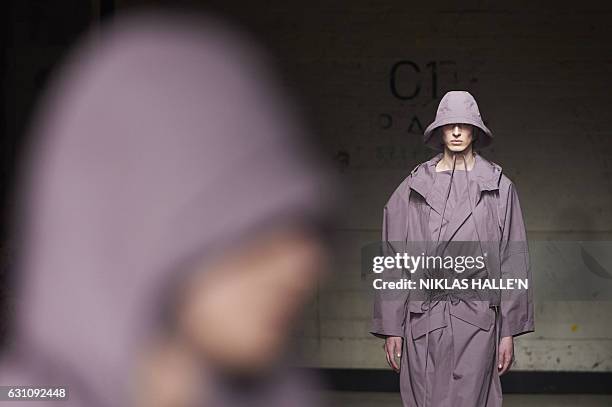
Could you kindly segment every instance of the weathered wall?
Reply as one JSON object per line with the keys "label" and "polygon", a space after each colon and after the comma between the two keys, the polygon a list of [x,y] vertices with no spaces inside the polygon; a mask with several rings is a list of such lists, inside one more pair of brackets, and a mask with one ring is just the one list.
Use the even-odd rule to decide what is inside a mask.
{"label": "weathered wall", "polygon": [[[305,359],[307,364],[330,367],[381,368],[386,367],[379,340],[369,336],[370,292],[360,276],[359,250],[362,244],[378,240],[382,206],[392,191],[414,165],[433,154],[421,145],[421,131],[433,119],[439,99],[449,89],[467,89],[475,95],[487,124],[496,136],[495,146],[482,154],[501,165],[518,187],[530,240],[606,239],[612,234],[612,141],[610,137],[610,20],[612,8],[588,2],[543,9],[479,2],[461,2],[462,11],[450,4],[387,2],[354,1],[346,8],[335,2],[312,4],[299,10],[283,2],[227,10],[253,26],[276,51],[292,85],[305,99],[308,112],[318,126],[329,156],[335,158],[351,191],[338,239],[344,243],[333,278],[320,292],[307,317]],[[517,369],[538,370],[612,370],[612,329],[608,324],[611,303],[584,301],[547,301],[536,294],[536,333],[516,338]],[[570,269],[560,269],[545,279],[566,279]]]}
{"label": "weathered wall", "polygon": [[[467,89],[476,97],[487,125],[495,132],[496,145],[482,154],[500,164],[518,187],[529,236],[531,240],[611,239],[612,232],[612,156],[610,80],[610,48],[612,7],[607,2],[581,1],[547,7],[464,0],[459,10],[454,2],[378,2],[358,0],[347,2],[236,2],[215,7],[249,26],[277,54],[286,85],[300,96],[329,157],[333,159],[349,187],[349,196],[338,233],[341,244],[333,277],[320,291],[306,314],[304,364],[329,367],[385,368],[380,341],[369,335],[370,291],[360,275],[360,247],[379,238],[382,206],[392,191],[414,166],[433,154],[421,145],[421,132],[434,116],[439,99],[449,89]],[[516,340],[517,368],[533,370],[612,370],[612,329],[608,323],[612,303],[548,301],[536,293],[536,332]],[[6,108],[9,130],[18,131],[39,84],[35,80],[64,48],[64,40],[50,41],[42,33],[30,48],[20,48],[5,94],[19,97]],[[115,8],[120,12],[133,4],[152,3],[140,0],[118,0]],[[572,270],[560,269],[546,278],[563,280]],[[13,11],[18,18],[24,18],[18,9]]]}

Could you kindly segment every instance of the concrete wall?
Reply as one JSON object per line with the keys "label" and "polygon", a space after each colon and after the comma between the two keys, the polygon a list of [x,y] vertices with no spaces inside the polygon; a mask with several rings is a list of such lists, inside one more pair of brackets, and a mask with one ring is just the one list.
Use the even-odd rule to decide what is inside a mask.
{"label": "concrete wall", "polygon": [[[327,155],[337,163],[338,170],[350,189],[338,232],[339,250],[331,279],[322,287],[305,315],[303,327],[303,364],[313,366],[359,368],[385,368],[381,342],[368,334],[371,307],[369,287],[360,274],[360,247],[379,238],[382,207],[392,191],[416,164],[433,155],[421,143],[421,132],[433,118],[439,100],[447,90],[466,89],[475,95],[486,123],[496,136],[495,146],[482,154],[501,165],[518,187],[530,240],[610,239],[612,234],[612,123],[610,89],[610,50],[612,6],[605,2],[584,1],[539,8],[528,2],[522,7],[499,2],[463,1],[459,10],[454,2],[365,1],[293,2],[276,0],[265,2],[237,2],[214,6],[251,28],[277,54],[283,81],[303,100],[305,113],[311,118]],[[576,301],[552,301],[536,294],[536,333],[516,339],[517,369],[612,371],[612,329],[609,324],[612,307],[610,302]],[[57,57],[57,46],[43,43],[35,46],[38,57],[28,56],[32,49],[17,50],[24,72],[17,75],[9,88],[13,93],[19,85],[26,92],[10,112],[22,118],[28,96],[34,94],[36,68]],[[118,0],[115,7],[119,11],[148,1]],[[572,270],[560,268],[545,278],[564,280]]]}
{"label": "concrete wall", "polygon": [[[421,132],[433,118],[440,98],[449,89],[467,89],[476,96],[486,123],[496,136],[495,146],[482,154],[501,165],[518,187],[530,240],[610,239],[612,232],[612,165],[610,74],[611,7],[603,3],[582,2],[550,9],[511,6],[507,3],[461,2],[462,11],[451,2],[421,2],[411,5],[405,1],[377,2],[357,0],[344,7],[337,2],[309,3],[300,9],[284,2],[224,9],[252,26],[277,53],[291,86],[305,99],[307,112],[318,127],[328,155],[338,161],[338,168],[351,190],[337,238],[343,244],[331,280],[319,292],[307,314],[304,329],[304,363],[311,366],[365,368],[385,368],[381,341],[367,334],[371,310],[370,291],[360,275],[360,246],[379,238],[382,206],[392,191],[414,165],[432,156],[421,144]],[[516,338],[516,369],[612,371],[612,329],[608,323],[612,311],[611,302],[575,301],[551,301],[536,294],[536,333]],[[550,279],[564,279],[571,270],[557,269],[555,274],[541,277],[545,284]]]}

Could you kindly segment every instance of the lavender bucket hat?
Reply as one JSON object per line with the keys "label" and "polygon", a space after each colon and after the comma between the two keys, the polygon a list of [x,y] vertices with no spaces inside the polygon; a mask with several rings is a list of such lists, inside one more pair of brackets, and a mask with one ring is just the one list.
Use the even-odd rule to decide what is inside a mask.
{"label": "lavender bucket hat", "polygon": [[443,151],[441,136],[440,132],[436,131],[440,126],[448,124],[458,123],[473,124],[475,131],[474,136],[476,136],[474,144],[474,148],[482,148],[491,144],[493,140],[493,136],[491,132],[485,125],[482,120],[477,103],[473,96],[468,91],[455,91],[448,91],[442,98],[438,107],[435,120],[425,128],[423,140],[425,144],[435,150]]}

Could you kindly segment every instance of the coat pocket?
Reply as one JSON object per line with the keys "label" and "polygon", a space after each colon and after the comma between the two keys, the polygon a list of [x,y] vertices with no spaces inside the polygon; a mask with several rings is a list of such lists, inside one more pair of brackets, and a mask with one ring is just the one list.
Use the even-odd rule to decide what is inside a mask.
{"label": "coat pocket", "polygon": [[495,311],[487,306],[489,305],[476,308],[467,307],[461,304],[460,306],[451,307],[450,312],[453,316],[479,328],[486,331],[490,330],[494,323],[495,317]]}
{"label": "coat pocket", "polygon": [[[429,326],[429,332],[442,328],[447,326],[447,323],[444,312],[437,311],[429,314],[425,313],[419,313],[417,314],[411,313],[411,323],[412,338],[415,339],[419,338],[423,336],[427,333]],[[427,323],[429,318],[429,324]]]}

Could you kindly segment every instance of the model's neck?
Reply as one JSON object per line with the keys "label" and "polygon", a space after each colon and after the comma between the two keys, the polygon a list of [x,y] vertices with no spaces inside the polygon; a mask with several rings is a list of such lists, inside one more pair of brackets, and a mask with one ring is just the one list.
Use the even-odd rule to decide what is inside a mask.
{"label": "model's neck", "polygon": [[449,149],[445,147],[442,159],[440,161],[437,166],[437,170],[445,170],[453,168],[453,162],[455,159],[455,169],[465,170],[465,164],[467,164],[467,170],[471,170],[473,168],[475,161],[475,153],[474,153],[471,145],[464,150],[460,152],[454,152]]}

